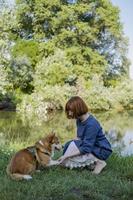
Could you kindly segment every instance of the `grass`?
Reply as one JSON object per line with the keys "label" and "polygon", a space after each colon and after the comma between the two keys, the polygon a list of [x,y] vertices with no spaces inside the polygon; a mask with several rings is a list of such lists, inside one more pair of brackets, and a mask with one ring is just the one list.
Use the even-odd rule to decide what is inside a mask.
{"label": "grass", "polygon": [[39,173],[34,173],[32,181],[19,181],[19,182],[11,180],[6,174],[6,167],[8,163],[10,156],[13,152],[8,151],[4,149],[5,150],[0,150],[0,200],[80,200],[131,200],[133,196],[133,157],[129,157],[123,158],[118,156],[114,154],[109,158],[106,169],[98,176],[92,174],[86,169],[80,169],[72,170],[66,169],[59,167],[54,167],[47,169],[45,169]]}

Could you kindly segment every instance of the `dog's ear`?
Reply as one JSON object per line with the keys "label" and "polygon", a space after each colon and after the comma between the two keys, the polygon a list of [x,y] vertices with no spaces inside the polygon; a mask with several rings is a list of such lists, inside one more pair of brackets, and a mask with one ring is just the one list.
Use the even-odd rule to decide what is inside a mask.
{"label": "dog's ear", "polygon": [[36,141],[35,146],[38,150],[40,147],[40,146],[39,142],[37,142]]}
{"label": "dog's ear", "polygon": [[44,144],[43,144],[41,140],[39,140],[39,141],[35,143],[35,145],[36,149],[41,149],[39,150],[43,149]]}
{"label": "dog's ear", "polygon": [[52,143],[55,136],[55,133],[53,132],[48,136],[48,140],[51,144]]}

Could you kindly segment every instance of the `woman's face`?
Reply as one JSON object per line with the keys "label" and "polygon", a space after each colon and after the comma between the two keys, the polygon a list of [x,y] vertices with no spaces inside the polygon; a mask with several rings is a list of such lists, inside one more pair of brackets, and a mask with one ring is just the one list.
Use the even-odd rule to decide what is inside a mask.
{"label": "woman's face", "polygon": [[68,112],[68,117],[69,119],[73,119],[73,113],[70,109]]}

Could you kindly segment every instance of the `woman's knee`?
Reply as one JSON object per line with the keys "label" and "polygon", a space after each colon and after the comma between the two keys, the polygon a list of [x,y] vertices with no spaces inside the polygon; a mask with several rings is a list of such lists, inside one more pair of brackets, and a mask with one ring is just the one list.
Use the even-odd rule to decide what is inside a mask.
{"label": "woman's knee", "polygon": [[73,140],[71,140],[66,143],[65,144],[63,148],[63,156],[66,151],[69,145]]}

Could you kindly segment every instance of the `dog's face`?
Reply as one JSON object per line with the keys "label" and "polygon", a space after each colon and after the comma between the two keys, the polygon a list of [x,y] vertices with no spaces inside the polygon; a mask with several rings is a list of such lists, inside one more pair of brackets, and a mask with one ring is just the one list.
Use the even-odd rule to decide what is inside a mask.
{"label": "dog's face", "polygon": [[53,151],[52,152],[56,149],[56,150],[60,150],[62,149],[62,145],[60,144],[59,139],[55,134],[56,133],[52,133],[50,134],[44,138],[43,138],[36,143],[36,147],[39,149],[41,149],[39,150],[43,152],[47,150],[49,151]]}
{"label": "dog's face", "polygon": [[59,138],[54,134],[56,133],[53,133],[52,142],[51,140],[52,146],[52,150],[61,150],[62,149],[62,145],[60,143]]}
{"label": "dog's face", "polygon": [[55,156],[54,155],[55,150],[59,150],[58,151],[62,149],[62,145],[60,144],[59,139],[55,134],[56,133],[52,133],[50,137],[50,140],[52,148],[52,153],[51,157]]}

